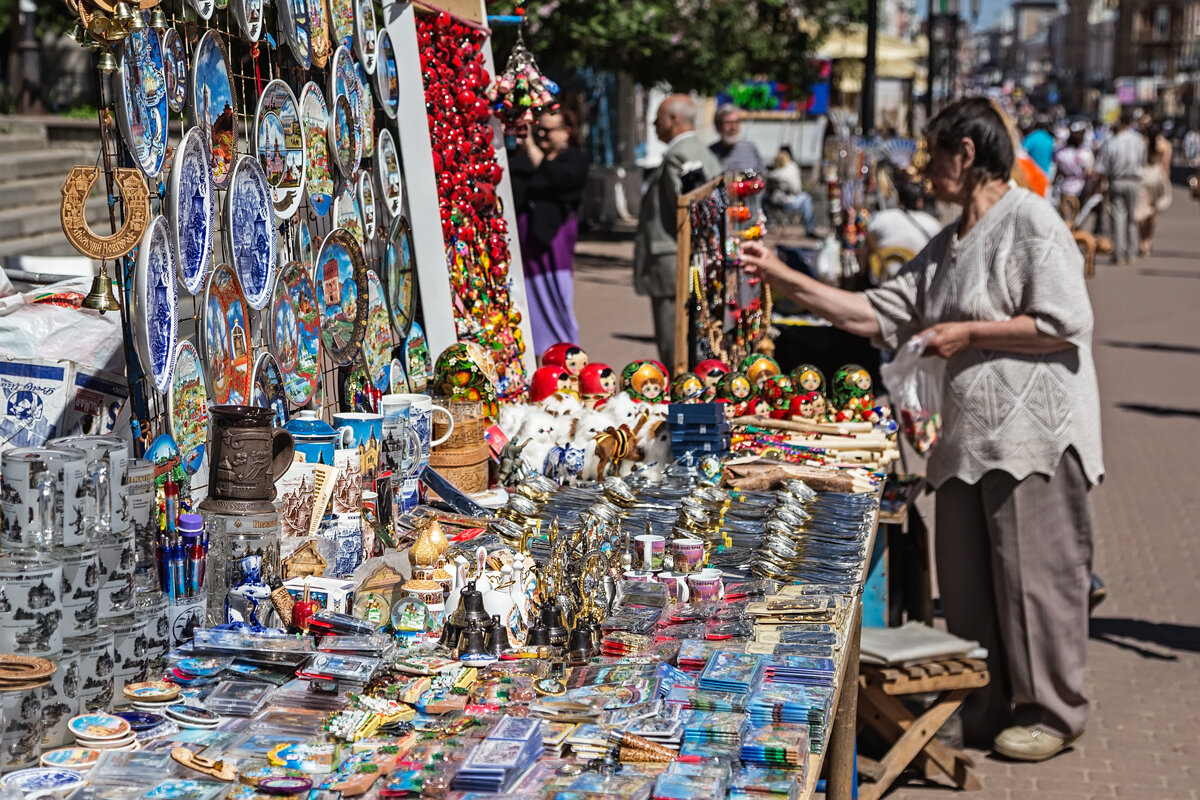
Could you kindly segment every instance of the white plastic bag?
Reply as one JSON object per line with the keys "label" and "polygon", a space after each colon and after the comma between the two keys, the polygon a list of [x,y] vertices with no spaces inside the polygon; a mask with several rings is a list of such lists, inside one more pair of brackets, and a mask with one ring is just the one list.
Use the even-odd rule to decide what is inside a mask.
{"label": "white plastic bag", "polygon": [[902,431],[914,449],[920,453],[925,453],[932,449],[939,437],[942,423],[940,412],[946,361],[939,357],[923,357],[926,346],[933,336],[931,331],[911,339],[898,350],[893,361],[882,365],[880,371],[894,407],[898,409]]}

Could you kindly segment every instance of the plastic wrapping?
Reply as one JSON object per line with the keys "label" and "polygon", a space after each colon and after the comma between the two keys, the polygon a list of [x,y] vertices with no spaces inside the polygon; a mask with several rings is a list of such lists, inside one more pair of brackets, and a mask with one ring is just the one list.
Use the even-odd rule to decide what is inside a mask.
{"label": "plastic wrapping", "polygon": [[903,433],[915,450],[920,453],[928,453],[940,438],[942,421],[941,414],[941,402],[944,379],[945,360],[937,357],[924,358],[924,350],[934,334],[927,332],[911,339],[898,350],[893,361],[881,366],[881,374],[894,406],[898,409]]}

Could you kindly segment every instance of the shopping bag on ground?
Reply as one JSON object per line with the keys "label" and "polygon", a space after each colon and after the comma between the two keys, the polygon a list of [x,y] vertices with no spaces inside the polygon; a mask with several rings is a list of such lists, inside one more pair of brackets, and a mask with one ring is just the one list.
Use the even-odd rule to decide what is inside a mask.
{"label": "shopping bag on ground", "polygon": [[913,448],[920,453],[926,453],[935,445],[940,435],[942,421],[940,413],[945,367],[945,360],[939,357],[923,357],[926,346],[933,336],[933,332],[929,331],[911,339],[900,348],[891,362],[881,366],[881,375],[890,395],[893,407],[899,410],[901,429]]}

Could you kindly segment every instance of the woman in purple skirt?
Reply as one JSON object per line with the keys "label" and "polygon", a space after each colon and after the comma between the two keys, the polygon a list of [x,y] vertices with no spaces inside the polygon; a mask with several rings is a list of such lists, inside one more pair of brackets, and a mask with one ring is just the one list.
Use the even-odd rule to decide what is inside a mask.
{"label": "woman in purple skirt", "polygon": [[510,162],[530,317],[535,351],[539,356],[556,342],[578,342],[578,330],[573,301],[573,262],[579,227],[577,212],[588,180],[589,159],[580,147],[578,126],[574,113],[564,108],[557,112],[542,114],[532,136],[521,141]]}

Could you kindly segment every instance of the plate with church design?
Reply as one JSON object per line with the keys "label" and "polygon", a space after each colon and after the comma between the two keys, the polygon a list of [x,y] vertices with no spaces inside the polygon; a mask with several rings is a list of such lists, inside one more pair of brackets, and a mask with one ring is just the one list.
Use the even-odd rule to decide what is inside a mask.
{"label": "plate with church design", "polygon": [[241,156],[235,168],[226,199],[226,216],[227,234],[225,238],[227,255],[234,264],[249,306],[257,311],[268,305],[277,267],[275,216],[270,187],[267,177],[257,159],[251,156]]}
{"label": "plate with church design", "polygon": [[299,102],[301,118],[305,141],[305,175],[304,188],[314,212],[322,218],[328,213],[332,203],[334,188],[331,172],[331,157],[329,135],[329,112],[322,90],[314,82],[309,82],[302,89]]}
{"label": "plate with church design", "polygon": [[190,98],[191,121],[201,129],[208,145],[214,185],[221,189],[227,188],[237,159],[239,125],[237,119],[236,100],[230,78],[230,73],[224,41],[216,30],[208,30],[201,39],[194,52]]}
{"label": "plate with church design", "polygon": [[118,125],[136,164],[149,179],[158,178],[166,159],[168,136],[168,86],[161,34],[149,27],[130,31],[120,48],[119,76],[114,81],[116,96],[114,104]]}
{"label": "plate with church design", "polygon": [[272,349],[282,375],[284,389],[288,399],[297,406],[306,404],[317,389],[321,354],[320,319],[315,289],[311,280],[309,266],[294,260],[284,267],[275,287],[271,318],[271,335]]}
{"label": "plate with church design", "polygon": [[372,385],[382,393],[387,393],[390,389],[390,370],[393,346],[392,332],[382,283],[374,270],[367,270],[368,306],[366,326],[363,345],[363,362]]}
{"label": "plate with church design", "polygon": [[167,202],[169,216],[173,223],[170,228],[180,280],[186,290],[194,295],[202,291],[213,246],[214,206],[215,195],[208,155],[202,132],[198,127],[193,127],[184,136],[176,152],[170,176]]}
{"label": "plate with church design", "polygon": [[272,354],[268,352],[261,352],[256,360],[253,372],[251,405],[270,410],[275,414],[271,424],[275,427],[283,427],[288,419],[287,404],[280,367]]}
{"label": "plate with church design", "polygon": [[271,190],[275,217],[287,219],[294,215],[303,197],[306,147],[304,127],[301,122],[299,106],[291,89],[284,81],[276,79],[269,82],[263,89],[256,112],[255,129],[255,149]]}
{"label": "plate with church design", "polygon": [[335,228],[326,236],[317,258],[316,290],[321,319],[322,347],[336,366],[346,366],[352,363],[358,354],[364,337],[368,308],[368,293],[365,262],[361,246],[353,234],[342,228]]}

